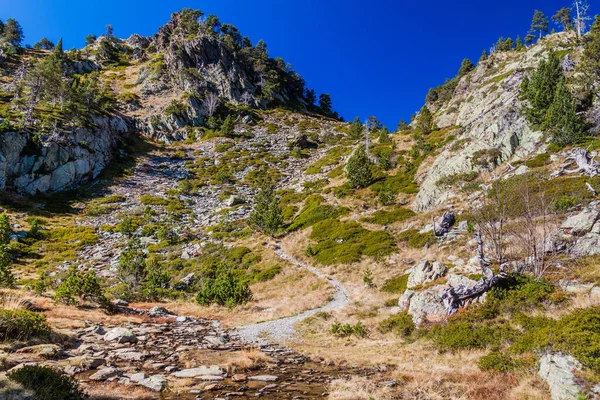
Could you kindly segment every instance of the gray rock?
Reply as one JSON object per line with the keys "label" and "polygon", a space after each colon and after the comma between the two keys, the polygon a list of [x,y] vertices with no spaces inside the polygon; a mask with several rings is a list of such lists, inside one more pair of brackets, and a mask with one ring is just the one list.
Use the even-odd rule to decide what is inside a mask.
{"label": "gray rock", "polygon": [[279,379],[277,376],[271,375],[259,375],[255,376],[249,376],[248,379],[250,381],[269,382],[274,382],[278,380]]}
{"label": "gray rock", "polygon": [[408,280],[407,288],[412,289],[416,287],[425,283],[434,281],[444,276],[447,271],[447,267],[438,262],[430,263],[429,261],[425,261],[420,263],[413,267],[409,275]]}
{"label": "gray rock", "polygon": [[209,367],[203,366],[198,367],[194,368],[186,369],[173,373],[172,376],[179,378],[193,378],[203,376],[222,376],[226,372],[219,367],[214,365]]}
{"label": "gray rock", "polygon": [[130,381],[136,383],[153,391],[158,392],[162,391],[166,385],[166,377],[163,375],[153,375],[148,377],[143,373],[139,373],[130,375],[129,376]]}
{"label": "gray rock", "polygon": [[126,328],[118,327],[112,329],[106,333],[103,337],[104,341],[110,342],[114,341],[118,343],[137,343],[137,338],[132,331]]}
{"label": "gray rock", "polygon": [[104,381],[111,378],[116,377],[120,375],[120,371],[116,368],[112,367],[108,367],[99,370],[88,378],[93,381]]}
{"label": "gray rock", "polygon": [[142,361],[146,358],[145,357],[141,352],[124,352],[126,353],[121,353],[117,354],[117,358],[118,358],[125,361]]}
{"label": "gray rock", "polygon": [[560,354],[544,354],[540,360],[539,375],[547,382],[550,388],[551,396],[552,400],[578,400],[583,393],[583,389],[578,384],[573,371],[582,369],[582,365],[572,356]]}

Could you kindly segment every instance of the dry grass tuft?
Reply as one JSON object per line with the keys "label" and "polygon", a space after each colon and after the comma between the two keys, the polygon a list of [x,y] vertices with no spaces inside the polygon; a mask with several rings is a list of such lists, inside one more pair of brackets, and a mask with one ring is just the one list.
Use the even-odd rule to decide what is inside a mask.
{"label": "dry grass tuft", "polygon": [[30,305],[28,301],[27,301],[22,297],[17,294],[11,293],[5,294],[0,298],[0,309],[15,310],[19,310],[28,309]]}
{"label": "dry grass tuft", "polygon": [[383,400],[388,400],[399,399],[398,394],[388,387],[381,387],[371,379],[364,377],[354,376],[348,379],[341,379],[335,380],[330,384],[329,391],[329,399],[334,400],[368,400],[372,399]]}
{"label": "dry grass tuft", "polygon": [[245,370],[252,370],[257,368],[263,365],[271,360],[271,358],[259,350],[255,348],[249,348],[247,349],[242,349],[237,358],[229,362],[228,365],[232,370],[240,369]]}

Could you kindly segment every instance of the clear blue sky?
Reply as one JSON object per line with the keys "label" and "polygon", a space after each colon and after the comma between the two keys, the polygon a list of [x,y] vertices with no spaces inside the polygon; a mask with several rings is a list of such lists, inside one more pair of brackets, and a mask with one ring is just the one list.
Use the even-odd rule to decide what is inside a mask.
{"label": "clear blue sky", "polygon": [[[570,7],[571,0],[506,0],[502,1],[392,0],[166,0],[107,0],[101,1],[73,0],[0,0],[0,19],[15,18],[23,25],[27,43],[32,44],[44,36],[55,42],[63,36],[65,48],[82,47],[86,33],[102,34],[109,23],[113,25],[115,36],[125,38],[134,33],[150,36],[169,19],[171,13],[185,7],[195,8],[218,15],[222,21],[236,26],[255,43],[261,38],[267,42],[270,55],[282,57],[293,66],[318,93],[330,93],[336,110],[347,119],[377,115],[387,126],[394,127],[400,119],[407,119],[421,107],[428,89],[455,75],[464,57],[477,61],[483,49],[488,49],[500,36],[523,37],[527,32],[534,9],[538,8],[549,16],[562,7]],[[591,14],[600,12],[600,8],[592,2]]]}

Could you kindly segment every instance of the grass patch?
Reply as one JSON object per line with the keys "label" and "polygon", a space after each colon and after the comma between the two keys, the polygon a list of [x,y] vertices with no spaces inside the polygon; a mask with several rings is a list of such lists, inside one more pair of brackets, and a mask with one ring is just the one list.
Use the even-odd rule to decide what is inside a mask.
{"label": "grass patch", "polygon": [[438,243],[433,231],[428,232],[424,233],[419,233],[419,231],[415,229],[410,229],[400,233],[397,237],[399,241],[407,243],[410,247],[415,248],[420,248],[427,247],[436,243]]}
{"label": "grass patch", "polygon": [[407,288],[408,279],[409,275],[405,274],[398,277],[392,278],[385,281],[380,290],[383,292],[395,294],[402,294]]}
{"label": "grass patch", "polygon": [[352,221],[348,222],[343,222],[333,219],[329,219],[315,224],[311,233],[310,239],[316,241],[318,245],[311,246],[307,249],[307,253],[312,256],[319,263],[324,265],[341,264],[348,264],[359,261],[363,256],[376,257],[381,257],[392,253],[396,248],[394,238],[386,232],[380,231],[370,231],[364,228],[357,223]]}
{"label": "grass patch", "polygon": [[289,231],[294,231],[304,229],[324,220],[337,218],[344,215],[348,214],[349,210],[344,207],[337,207],[325,204],[323,204],[325,200],[321,195],[312,195],[307,198],[303,207],[299,214],[288,228]]}
{"label": "grass patch", "polygon": [[361,219],[361,221],[380,225],[388,225],[397,222],[403,221],[408,219],[414,216],[415,214],[412,210],[399,206],[395,206],[389,210],[379,210],[374,213],[371,217],[366,217]]}

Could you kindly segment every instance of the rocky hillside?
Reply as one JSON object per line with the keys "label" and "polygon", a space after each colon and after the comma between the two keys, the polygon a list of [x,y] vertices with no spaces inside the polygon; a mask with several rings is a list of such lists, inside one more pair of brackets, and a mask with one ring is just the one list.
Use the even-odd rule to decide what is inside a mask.
{"label": "rocky hillside", "polygon": [[138,134],[164,141],[181,140],[201,133],[197,128],[218,129],[229,114],[250,123],[255,109],[266,109],[281,106],[307,113],[317,112],[336,117],[326,101],[317,106],[314,91],[306,90],[303,79],[282,60],[269,58],[265,42],[260,42],[255,46],[233,26],[221,23],[213,16],[200,23],[201,11],[186,9],[172,15],[171,19],[152,39],[134,35],[125,41],[108,34],[100,37],[81,50],[65,52],[57,46],[53,52],[23,49],[3,58],[2,119],[3,144],[0,151],[2,162],[1,188],[28,194],[53,192],[73,187],[96,178],[117,152],[117,145]]}
{"label": "rocky hillside", "polygon": [[[434,124],[441,129],[449,129],[456,139],[441,150],[435,159],[430,161],[421,168],[418,177],[420,188],[412,207],[415,211],[423,211],[444,204],[457,195],[456,190],[451,190],[438,183],[449,177],[489,171],[508,162],[514,163],[529,156],[544,153],[548,137],[531,125],[522,111],[521,87],[523,79],[552,51],[567,55],[570,62],[567,73],[571,73],[584,47],[577,42],[573,33],[565,32],[545,38],[544,42],[520,52],[496,52],[486,59],[480,61],[475,69],[451,84],[452,88],[439,87],[431,90],[426,105],[433,114]],[[591,110],[591,115],[597,111]]]}
{"label": "rocky hillside", "polygon": [[0,303],[0,398],[33,399],[47,393],[33,383],[43,378],[51,398],[130,399],[209,399],[234,397],[364,399],[530,399],[579,400],[600,394],[598,344],[600,340],[600,176],[596,89],[600,24],[581,39],[571,32],[553,33],[526,47],[503,39],[475,65],[466,59],[456,77],[432,89],[415,120],[392,133],[374,117],[347,123],[339,120],[325,94],[316,106],[314,94],[283,60],[269,58],[264,43],[253,44],[230,25],[187,8],[177,13],[152,37],[115,38],[110,31],[76,51],[64,52],[60,45],[9,51],[0,32],[2,52],[1,134]]}

